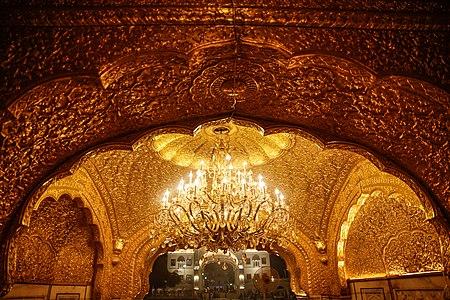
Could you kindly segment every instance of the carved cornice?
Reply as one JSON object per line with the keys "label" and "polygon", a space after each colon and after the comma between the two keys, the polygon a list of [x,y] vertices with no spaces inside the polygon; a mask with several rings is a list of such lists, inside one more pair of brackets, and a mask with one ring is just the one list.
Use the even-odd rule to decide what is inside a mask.
{"label": "carved cornice", "polygon": [[83,7],[76,9],[72,7],[61,7],[57,9],[49,7],[39,8],[34,7],[24,10],[23,7],[19,9],[9,8],[5,15],[0,21],[0,25],[5,26],[99,26],[188,25],[231,25],[235,23],[239,26],[284,26],[322,28],[382,29],[387,30],[450,30],[446,13],[432,13],[424,11],[418,12],[377,11],[360,9],[348,10],[337,8],[280,7],[272,6],[261,7],[256,6],[252,7],[235,6],[235,12],[232,5],[218,6],[194,6],[183,5],[177,6],[101,7]]}

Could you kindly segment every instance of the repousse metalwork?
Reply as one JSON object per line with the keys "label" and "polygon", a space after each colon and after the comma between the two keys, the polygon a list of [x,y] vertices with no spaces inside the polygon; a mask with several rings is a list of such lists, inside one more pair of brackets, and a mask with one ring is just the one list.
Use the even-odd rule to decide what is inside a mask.
{"label": "repousse metalwork", "polygon": [[[142,297],[148,288],[148,276],[162,241],[149,238],[149,218],[156,213],[165,188],[176,182],[192,162],[181,165],[180,154],[171,147],[160,148],[151,141],[157,137],[176,138],[178,145],[188,145],[198,124],[228,116],[256,122],[266,135],[241,148],[246,157],[256,157],[253,170],[264,175],[267,185],[279,187],[286,194],[291,213],[297,220],[295,236],[286,244],[276,245],[274,249],[286,259],[294,291],[333,295],[347,293],[345,279],[441,270],[449,274],[449,173],[449,80],[447,46],[443,41],[449,40],[448,6],[441,1],[266,1],[173,2],[108,0],[88,1],[5,1],[0,5],[2,29],[0,139],[0,231],[4,248],[0,260],[9,266],[0,275],[5,292],[16,281],[94,284],[94,296],[102,299]],[[80,200],[88,213],[95,244],[87,238],[88,227],[80,209],[65,205],[69,198]],[[50,212],[59,203],[64,212],[77,216],[71,223]],[[54,223],[72,224],[76,231],[58,230]],[[66,277],[52,277],[50,267],[62,270]],[[82,239],[83,247],[72,244],[71,233]],[[40,256],[24,250],[41,244]],[[269,145],[275,155],[269,157],[261,145]],[[49,230],[56,238],[46,243]],[[366,248],[358,247],[364,237]],[[48,197],[59,200],[49,205]],[[65,239],[69,245],[59,249]],[[73,262],[86,268],[77,269]]]}
{"label": "repousse metalwork", "polygon": [[89,285],[93,282],[94,271],[93,267],[95,254],[94,237],[82,209],[78,208],[75,201],[66,195],[56,199],[47,198],[42,201],[31,217],[29,225],[18,232],[11,245],[14,259],[10,263],[12,281],[19,282],[57,284]]}

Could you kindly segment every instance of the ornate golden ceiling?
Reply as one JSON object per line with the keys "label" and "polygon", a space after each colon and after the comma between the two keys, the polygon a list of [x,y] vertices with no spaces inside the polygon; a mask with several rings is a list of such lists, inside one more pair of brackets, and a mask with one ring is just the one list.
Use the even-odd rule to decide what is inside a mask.
{"label": "ornate golden ceiling", "polygon": [[[272,250],[283,254],[293,273],[297,267],[302,271],[292,280],[299,280],[301,287],[311,293],[337,293],[348,278],[362,278],[417,272],[443,270],[445,262],[441,261],[441,247],[435,247],[441,238],[444,245],[450,241],[437,233],[441,225],[427,221],[434,218],[435,211],[430,201],[422,194],[416,194],[406,183],[392,175],[382,172],[366,158],[350,150],[326,147],[313,136],[297,129],[281,127],[263,136],[260,127],[251,122],[226,118],[202,124],[190,134],[184,129],[169,126],[163,129],[155,130],[137,139],[129,149],[120,149],[108,146],[91,151],[80,159],[71,169],[69,175],[52,180],[32,197],[20,222],[33,229],[32,217],[40,212],[47,198],[60,199],[67,196],[81,200],[90,213],[90,222],[98,228],[97,238],[105,251],[111,251],[110,255],[102,255],[102,263],[113,264],[114,285],[118,285],[114,293],[124,296],[140,291],[144,292],[148,282],[142,281],[143,286],[127,286],[127,278],[146,280],[146,271],[141,270],[146,260],[157,252],[159,242],[149,235],[153,215],[161,208],[164,191],[175,187],[181,177],[187,174],[191,168],[178,165],[208,159],[216,136],[215,129],[230,128],[230,146],[238,154],[246,148],[251,159],[253,152],[248,150],[258,144],[261,150],[278,140],[280,148],[276,148],[276,154],[251,169],[257,174],[262,174],[268,186],[283,190],[290,213],[295,220],[296,233],[292,244],[279,246]],[[407,250],[407,255],[412,256],[417,250],[417,240],[422,241],[423,261],[411,264],[411,257],[398,256],[395,251],[399,244]],[[179,162],[161,154],[171,144],[181,157],[188,155],[193,159]],[[13,268],[12,278],[22,278],[30,275],[20,268]],[[13,241],[19,245],[13,248],[21,257],[24,237],[20,236]],[[105,294],[106,285],[97,283],[99,289]],[[321,281],[327,279],[330,283],[324,286]],[[301,256],[311,262],[302,263]],[[80,272],[70,276],[83,276]],[[47,216],[50,224],[54,218]],[[295,255],[293,261],[289,261],[291,255]],[[9,265],[17,265],[14,259]],[[246,139],[240,138],[244,132]]]}
{"label": "ornate golden ceiling", "polygon": [[[110,228],[110,232],[99,234],[105,241],[127,239],[124,252],[140,249],[125,257],[131,261],[132,254],[149,264],[144,258],[156,251],[150,242],[136,237],[145,233],[148,217],[158,209],[158,201],[166,187],[173,186],[195,161],[182,156],[185,166],[176,166],[181,160],[171,143],[176,142],[185,153],[196,145],[195,128],[202,123],[232,116],[265,132],[263,147],[256,154],[245,145],[238,146],[254,160],[255,172],[265,174],[267,185],[277,186],[287,194],[302,235],[313,242],[300,250],[292,248],[285,256],[297,265],[306,267],[308,259],[296,258],[319,250],[320,261],[307,276],[324,272],[347,278],[357,264],[330,271],[323,262],[336,267],[341,259],[323,253],[323,245],[338,253],[338,243],[355,247],[356,231],[341,229],[354,221],[349,207],[361,212],[354,229],[369,215],[359,203],[357,194],[368,194],[368,208],[376,197],[392,200],[393,194],[400,193],[427,218],[438,217],[448,226],[450,209],[449,194],[449,70],[448,45],[450,26],[448,20],[449,6],[443,1],[338,1],[319,3],[308,1],[206,1],[166,3],[162,1],[20,1],[5,0],[0,4],[2,32],[0,126],[0,235],[4,242],[19,222],[29,224],[43,194],[58,199],[64,194],[86,200],[85,205],[94,215],[108,217],[95,219],[99,228]],[[413,241],[416,236],[434,234],[422,228],[423,232],[403,238]],[[394,271],[402,264],[385,261]],[[394,251],[395,240],[388,248],[376,251]],[[252,139],[252,148],[261,141]],[[114,251],[105,247],[105,255]]]}
{"label": "ornate golden ceiling", "polygon": [[[71,169],[72,175],[60,179],[49,185],[42,195],[36,194],[36,200],[51,196],[57,199],[64,190],[61,186],[71,189],[79,186],[76,182],[84,182],[85,187],[77,193],[87,190],[91,194],[99,194],[103,204],[109,209],[108,217],[116,230],[113,235],[127,239],[143,227],[148,226],[152,216],[161,208],[163,195],[166,189],[174,189],[181,178],[186,176],[192,168],[192,164],[196,166],[201,160],[209,161],[216,137],[210,136],[212,130],[226,126],[230,127],[230,148],[233,155],[240,156],[242,149],[246,149],[250,160],[260,154],[259,150],[273,146],[273,141],[280,141],[291,147],[281,154],[279,148],[275,149],[277,155],[266,157],[264,163],[252,168],[255,173],[263,175],[268,186],[280,188],[286,196],[294,217],[298,219],[299,225],[313,239],[320,236],[325,239],[329,214],[325,207],[332,207],[335,196],[330,195],[338,192],[353,168],[365,158],[346,150],[333,149],[325,150],[315,142],[303,137],[300,131],[286,128],[285,133],[276,133],[263,136],[256,124],[236,120],[230,124],[227,119],[203,124],[197,130],[195,136],[179,133],[174,129],[157,130],[135,142],[132,150],[99,149],[90,153]],[[181,161],[166,158],[156,151],[161,149],[154,144],[163,141],[171,141],[179,156],[187,159]],[[241,139],[245,132],[247,139]],[[260,144],[262,148],[252,149]],[[206,147],[196,147],[206,143]],[[241,157],[237,161],[246,160]],[[56,195],[51,190],[57,190]],[[233,124],[235,121],[242,125]]]}

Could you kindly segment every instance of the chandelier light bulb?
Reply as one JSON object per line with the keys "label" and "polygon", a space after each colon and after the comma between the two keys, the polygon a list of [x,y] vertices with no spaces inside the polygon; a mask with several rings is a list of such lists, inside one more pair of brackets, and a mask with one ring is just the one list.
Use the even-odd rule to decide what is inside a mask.
{"label": "chandelier light bulb", "polygon": [[228,268],[228,267],[226,263],[224,262],[222,266],[222,268],[225,272]]}

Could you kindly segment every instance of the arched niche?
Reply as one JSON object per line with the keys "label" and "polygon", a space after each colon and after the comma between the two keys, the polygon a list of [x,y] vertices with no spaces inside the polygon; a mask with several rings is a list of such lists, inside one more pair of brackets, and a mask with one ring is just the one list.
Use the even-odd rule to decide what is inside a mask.
{"label": "arched niche", "polygon": [[[406,183],[390,174],[380,172],[372,165],[367,162],[360,162],[348,178],[348,183],[340,192],[341,204],[335,207],[335,215],[332,219],[332,226],[338,226],[339,230],[329,235],[331,249],[335,254],[332,264],[336,267],[342,286],[347,286],[347,280],[366,278],[380,278],[405,275],[416,273],[425,275],[430,272],[444,272],[448,265],[447,257],[449,240],[447,235],[442,233],[442,227],[446,226],[435,216],[435,212],[430,205],[420,200],[420,195],[416,194]],[[419,254],[422,260],[412,258]]]}
{"label": "arched niche", "polygon": [[[33,296],[33,285],[49,285],[49,294],[53,285],[64,286],[68,289],[75,286],[84,286],[85,293],[91,294],[96,292],[96,288],[93,288],[95,279],[97,259],[101,256],[103,251],[98,234],[98,228],[92,221],[92,216],[89,210],[84,208],[81,199],[65,193],[54,197],[46,195],[36,203],[27,219],[10,234],[7,255],[8,284],[13,295],[29,288],[29,295]],[[14,288],[18,283],[18,289]]]}

